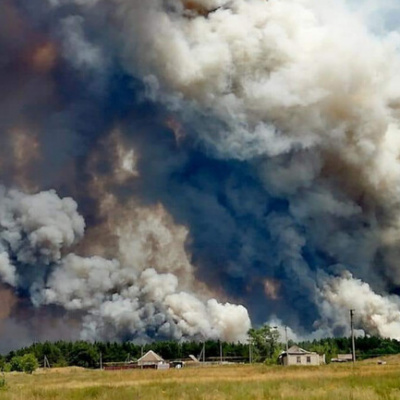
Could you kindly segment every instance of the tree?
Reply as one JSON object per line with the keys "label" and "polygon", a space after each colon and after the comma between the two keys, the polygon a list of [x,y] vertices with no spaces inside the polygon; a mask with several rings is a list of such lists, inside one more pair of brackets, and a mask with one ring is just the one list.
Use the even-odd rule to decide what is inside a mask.
{"label": "tree", "polygon": [[248,332],[252,346],[253,358],[256,361],[263,361],[267,359],[272,361],[275,353],[280,347],[278,341],[280,336],[278,331],[268,325],[263,325],[262,327],[257,329],[251,328]]}
{"label": "tree", "polygon": [[31,374],[38,368],[39,364],[34,354],[30,353],[29,353],[22,356],[21,361],[22,370],[26,373]]}
{"label": "tree", "polygon": [[14,356],[10,361],[11,372],[12,371],[22,372],[23,370],[22,361],[22,357],[20,356]]}
{"label": "tree", "polygon": [[82,367],[87,368],[94,368],[98,366],[99,360],[99,354],[96,348],[92,344],[85,342],[80,341],[75,343],[74,344],[69,355],[69,365],[73,365]]}
{"label": "tree", "polygon": [[55,343],[45,342],[42,346],[40,350],[35,352],[35,356],[42,361],[44,358],[45,355],[48,361],[51,366],[66,366],[66,361],[59,347],[57,347]]}
{"label": "tree", "polygon": [[264,362],[265,364],[269,365],[273,365],[277,364],[279,355],[281,354],[282,350],[282,346],[277,346],[274,351],[271,358],[266,358]]}

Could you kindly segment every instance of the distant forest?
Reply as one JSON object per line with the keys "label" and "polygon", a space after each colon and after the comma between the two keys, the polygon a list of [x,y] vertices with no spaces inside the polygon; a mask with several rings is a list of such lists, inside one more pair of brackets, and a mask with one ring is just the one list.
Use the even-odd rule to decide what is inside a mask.
{"label": "distant forest", "polygon": [[[88,368],[99,368],[101,358],[103,363],[114,362],[134,361],[151,349],[167,360],[186,359],[191,354],[198,357],[203,347],[203,343],[194,341],[179,343],[175,341],[160,341],[142,346],[128,342],[124,343],[112,343],[76,341],[76,342],[59,341],[53,342],[36,343],[24,348],[0,356],[0,369],[11,370],[16,360],[28,354],[34,355],[41,367],[46,357],[51,367],[70,366],[78,366]],[[278,342],[277,337],[265,335],[265,330],[252,330],[252,358],[254,362],[275,363],[277,356],[284,349],[285,345]],[[220,360],[221,352],[225,361],[249,362],[249,344],[208,341],[205,344],[205,357],[207,361]],[[400,342],[393,339],[385,339],[377,337],[356,338],[356,353],[357,359],[363,359],[371,357],[400,353]],[[326,354],[327,363],[339,353],[351,353],[351,338],[328,338],[319,340],[296,343],[301,347],[308,350]],[[257,335],[262,339],[257,341]],[[294,342],[289,342],[290,347]]]}

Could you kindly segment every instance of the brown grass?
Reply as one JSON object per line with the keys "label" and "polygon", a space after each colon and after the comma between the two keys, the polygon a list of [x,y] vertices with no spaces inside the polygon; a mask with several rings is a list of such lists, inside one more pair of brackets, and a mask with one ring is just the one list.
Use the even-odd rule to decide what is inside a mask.
{"label": "brown grass", "polygon": [[217,366],[164,371],[148,370],[106,371],[93,371],[76,368],[62,368],[36,372],[32,375],[18,374],[6,374],[7,388],[0,391],[0,400],[79,400],[83,399],[150,400],[156,399],[219,400],[265,399],[306,400],[345,400],[400,399],[400,366],[399,357],[387,358],[388,365],[377,365],[375,361],[357,363],[354,367],[350,364],[332,365],[317,367],[273,367],[258,365]]}

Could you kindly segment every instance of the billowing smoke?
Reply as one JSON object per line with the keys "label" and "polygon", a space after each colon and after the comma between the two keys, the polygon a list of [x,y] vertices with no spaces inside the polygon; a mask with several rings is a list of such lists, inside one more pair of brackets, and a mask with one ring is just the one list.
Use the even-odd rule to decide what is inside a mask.
{"label": "billowing smoke", "polygon": [[0,274],[4,282],[13,286],[24,285],[24,282],[18,282],[20,278],[17,273],[17,265],[21,271],[21,275],[28,275],[30,279],[36,280],[37,276],[43,274],[40,270],[53,263],[60,261],[62,251],[71,246],[84,235],[84,220],[77,212],[77,204],[70,198],[60,199],[54,191],[44,192],[32,195],[26,195],[16,190],[8,191],[0,187],[0,216],[1,220],[0,227]]}
{"label": "billowing smoke", "polygon": [[179,279],[171,273],[159,274],[154,268],[148,268],[139,274],[131,267],[123,267],[116,260],[111,261],[96,257],[84,259],[71,254],[64,259],[62,264],[49,278],[48,287],[44,292],[44,304],[60,304],[68,310],[83,310],[88,312],[84,319],[83,337],[94,340],[102,332],[104,337],[110,340],[116,337],[134,335],[141,337],[152,334],[162,338],[171,338],[179,339],[192,337],[203,338],[223,338],[227,340],[246,340],[246,331],[250,326],[247,312],[244,307],[219,303],[214,299],[204,302],[192,294],[179,290]]}
{"label": "billowing smoke", "polygon": [[[121,257],[125,264],[115,259],[109,260],[98,256],[80,257],[73,253],[61,255],[83,235],[84,221],[77,211],[77,204],[70,198],[59,198],[54,191],[29,195],[13,190],[8,192],[3,189],[1,241],[2,246],[0,274],[3,282],[20,289],[29,289],[32,303],[37,307],[52,304],[63,307],[66,311],[79,311],[82,321],[81,337],[93,340],[99,337],[111,340],[117,337],[135,336],[144,339],[156,336],[160,338],[223,338],[227,340],[245,340],[250,323],[247,311],[243,306],[218,303],[215,299],[207,300],[194,294],[192,285],[188,284],[193,270],[183,248],[185,235],[175,235],[162,221],[163,209],[143,210],[144,218],[137,214],[138,221],[126,222],[133,232],[125,232],[123,239],[128,239],[134,258]],[[183,273],[183,285],[173,272]],[[46,267],[47,274],[32,270]],[[179,257],[184,257],[182,266]]]}
{"label": "billowing smoke", "polygon": [[[244,160],[253,165],[260,181],[270,195],[286,200],[288,209],[282,214],[271,212],[266,219],[267,229],[278,250],[277,275],[283,274],[293,285],[284,296],[293,302],[298,296],[316,304],[317,312],[324,314],[318,305],[318,269],[334,272],[339,263],[362,279],[373,282],[377,291],[394,291],[398,284],[397,262],[399,229],[398,213],[400,133],[398,125],[398,35],[374,36],[359,17],[340,2],[294,1],[276,1],[270,2],[237,0],[215,4],[197,3],[210,11],[206,17],[187,18],[180,8],[169,12],[160,4],[145,7],[146,23],[126,24],[127,36],[141,38],[132,45],[128,42],[124,53],[126,65],[133,71],[139,70],[147,83],[150,94],[180,115],[192,137],[200,141],[216,158]],[[134,20],[138,9],[126,6],[124,20]],[[164,40],[148,31],[150,26],[156,26]],[[373,329],[390,335],[391,329],[379,327],[378,321]]]}
{"label": "billowing smoke", "polygon": [[351,274],[348,273],[343,276],[328,279],[323,288],[321,295],[323,300],[322,307],[325,325],[331,326],[340,325],[338,320],[342,319],[341,323],[346,323],[346,312],[352,308],[356,309],[355,318],[359,325],[370,333],[384,337],[400,337],[400,317],[399,312],[400,304],[399,297],[395,295],[382,296],[376,293],[371,289],[370,285],[358,279],[354,279]]}
{"label": "billowing smoke", "polygon": [[20,300],[10,313],[17,321],[22,309],[35,321],[37,310],[50,318],[71,318],[82,337],[90,339],[215,338],[244,341],[251,319],[255,325],[274,318],[301,335],[343,334],[348,330],[347,308],[356,308],[357,327],[370,333],[399,338],[400,304],[398,296],[400,285],[399,254],[400,102],[398,8],[394,2],[348,1],[286,0],[111,0],[33,0],[27,4],[6,0],[0,7],[0,87],[4,94],[0,100],[0,177],[2,184],[0,208],[0,278]]}

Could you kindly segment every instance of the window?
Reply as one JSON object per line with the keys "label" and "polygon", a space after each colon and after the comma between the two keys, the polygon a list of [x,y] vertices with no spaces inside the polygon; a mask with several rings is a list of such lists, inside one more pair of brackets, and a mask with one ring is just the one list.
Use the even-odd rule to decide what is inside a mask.
{"label": "window", "polygon": [[308,364],[312,363],[311,362],[311,357],[309,356],[307,356],[307,360],[306,358]]}
{"label": "window", "polygon": [[301,356],[297,356],[297,364],[301,364]]}

